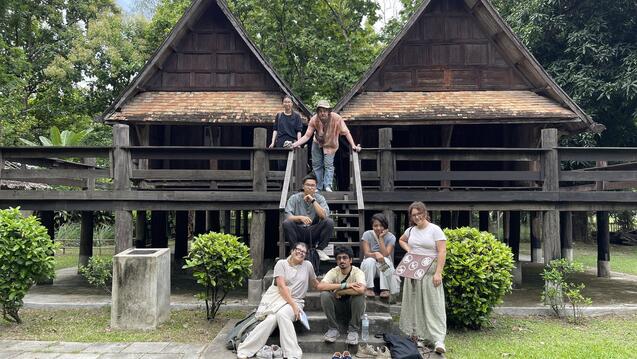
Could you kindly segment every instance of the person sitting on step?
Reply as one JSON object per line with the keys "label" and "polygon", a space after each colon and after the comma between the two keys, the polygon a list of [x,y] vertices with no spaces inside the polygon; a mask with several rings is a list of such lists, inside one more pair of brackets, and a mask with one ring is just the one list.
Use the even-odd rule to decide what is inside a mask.
{"label": "person sitting on step", "polygon": [[336,247],[335,254],[337,266],[326,273],[321,282],[317,285],[317,289],[322,291],[321,296],[321,304],[328,321],[328,330],[323,337],[326,342],[335,342],[340,335],[339,327],[347,327],[347,344],[358,345],[358,333],[361,328],[361,318],[366,308],[364,292],[366,288],[365,281],[365,276],[362,270],[352,265],[353,253],[351,247]]}
{"label": "person sitting on step", "polygon": [[334,228],[334,221],[329,217],[330,211],[327,203],[324,197],[316,191],[317,179],[313,174],[309,174],[303,178],[303,190],[291,196],[288,200],[285,209],[285,214],[286,218],[283,222],[283,230],[285,239],[290,245],[293,248],[297,242],[304,242],[312,245],[316,250],[321,260],[329,260],[330,258],[323,250],[328,244]]}
{"label": "person sitting on step", "polygon": [[396,242],[396,236],[388,231],[388,221],[384,214],[380,213],[376,213],[371,217],[372,230],[365,231],[361,239],[361,249],[364,255],[364,259],[361,264],[361,268],[365,275],[367,288],[365,293],[369,297],[375,297],[374,286],[374,278],[379,276],[380,286],[380,297],[385,298],[390,298],[389,284],[386,276],[380,273],[393,269],[392,257]]}
{"label": "person sitting on step", "polygon": [[[274,267],[274,279],[273,287],[266,292],[257,311],[257,316],[264,305],[265,318],[253,329],[242,343],[237,347],[237,359],[247,359],[257,354],[257,357],[267,357],[272,358],[272,347],[264,346],[274,329],[278,327],[280,335],[281,355],[275,357],[284,357],[290,359],[300,359],[303,354],[298,342],[293,322],[301,318],[305,298],[309,285],[316,289],[319,283],[315,275],[314,269],[311,263],[305,259],[308,249],[307,245],[301,242],[294,245],[288,258],[279,260]],[[269,295],[274,299],[265,297]]]}

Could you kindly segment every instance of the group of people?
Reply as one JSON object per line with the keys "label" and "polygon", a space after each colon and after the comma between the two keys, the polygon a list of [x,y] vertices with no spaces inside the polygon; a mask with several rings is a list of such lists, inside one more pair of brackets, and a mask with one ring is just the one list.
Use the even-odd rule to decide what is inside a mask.
{"label": "group of people", "polygon": [[[283,223],[284,236],[291,249],[289,257],[277,261],[274,268],[274,291],[280,295],[281,306],[264,318],[237,348],[237,359],[249,358],[261,352],[275,328],[279,327],[281,356],[290,359],[300,359],[302,355],[293,323],[303,317],[304,299],[310,287],[322,292],[320,296],[321,305],[328,322],[328,329],[324,336],[325,342],[334,342],[346,332],[346,344],[358,345],[362,317],[366,309],[366,297],[375,297],[374,278],[379,277],[379,295],[386,298],[390,296],[390,278],[383,273],[394,271],[393,256],[397,238],[389,230],[387,218],[381,213],[374,214],[371,219],[372,230],[365,231],[361,239],[361,251],[364,258],[359,269],[353,265],[354,254],[351,247],[337,247],[334,251],[336,266],[327,272],[320,281],[311,262],[305,259],[310,250],[316,250],[322,260],[329,259],[323,250],[328,245],[334,226],[327,201],[320,191],[330,191],[334,172],[334,154],[338,148],[338,137],[344,134],[354,150],[360,151],[360,146],[355,144],[342,118],[331,110],[329,104],[322,101],[317,106],[317,113],[310,121],[305,135],[301,137],[300,119],[292,110],[292,100],[287,96],[283,101],[284,111],[276,117],[274,134],[271,146],[295,148],[305,143],[315,134],[312,146],[312,164],[315,172],[303,178],[303,190],[289,197],[285,210],[286,218]],[[406,252],[431,257],[433,261],[421,279],[405,279],[402,290],[402,301],[399,327],[406,334],[441,353],[445,353],[446,317],[442,274],[446,256],[446,238],[440,227],[430,222],[426,207],[422,202],[413,202],[408,209],[410,225],[398,239],[398,243]],[[369,350],[368,346],[360,345],[359,354]]]}

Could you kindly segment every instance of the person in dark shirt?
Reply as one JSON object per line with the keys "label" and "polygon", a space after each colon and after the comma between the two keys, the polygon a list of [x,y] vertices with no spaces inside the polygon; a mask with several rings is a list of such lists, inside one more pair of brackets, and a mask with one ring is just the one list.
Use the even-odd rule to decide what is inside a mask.
{"label": "person in dark shirt", "polygon": [[[303,127],[300,115],[292,109],[293,102],[290,96],[286,95],[282,98],[283,111],[277,114],[275,118],[273,135],[271,144],[270,144],[269,148],[278,147],[278,148],[289,147],[294,142],[301,138],[301,134]],[[285,144],[287,140],[290,145],[286,146]]]}

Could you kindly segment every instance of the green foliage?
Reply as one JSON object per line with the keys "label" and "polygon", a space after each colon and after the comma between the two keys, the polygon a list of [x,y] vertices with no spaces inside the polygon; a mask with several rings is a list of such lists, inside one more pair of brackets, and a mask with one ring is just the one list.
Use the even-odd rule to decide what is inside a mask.
{"label": "green foliage", "polygon": [[252,39],[274,67],[298,95],[306,101],[316,98],[325,98],[335,103],[363,74],[381,50],[382,46],[373,26],[377,19],[378,2],[370,0],[300,0],[296,1],[276,0],[265,1],[259,0],[230,0],[228,5],[241,22]]}
{"label": "green foliage", "polygon": [[239,241],[237,237],[229,234],[212,232],[196,236],[190,252],[186,259],[186,263],[183,268],[193,270],[193,275],[199,284],[203,285],[206,290],[202,295],[205,300],[208,321],[214,319],[223,300],[229,291],[242,285],[247,277],[251,274],[252,260],[250,256],[249,249],[245,244]]}
{"label": "green foliage", "polygon": [[85,266],[80,266],[79,273],[92,285],[103,289],[110,294],[111,292],[112,270],[112,260],[99,257],[91,257],[87,265]]}
{"label": "green foliage", "polygon": [[444,229],[447,240],[447,253],[446,262],[443,273],[448,322],[452,325],[477,329],[487,323],[495,305],[501,303],[504,295],[510,292],[512,283],[511,271],[514,266],[513,256],[510,248],[495,238],[491,233],[481,232],[474,228],[465,227],[456,229]]}
{"label": "green foliage", "polygon": [[576,262],[571,262],[566,259],[553,260],[545,268],[541,275],[545,282],[541,300],[551,307],[555,314],[559,317],[564,311],[565,305],[563,299],[565,295],[571,307],[571,320],[576,323],[580,322],[582,317],[581,310],[581,305],[591,305],[592,299],[583,296],[581,292],[586,286],[582,283],[577,284],[570,281],[572,274],[579,273],[584,271],[583,264]]}
{"label": "green foliage", "polygon": [[35,216],[23,217],[18,208],[0,210],[0,302],[3,312],[3,317],[7,320],[22,323],[18,313],[23,304],[23,299],[29,289],[37,280],[51,278],[55,275],[53,254],[56,247],[48,236],[46,228],[40,224],[39,220]]}
{"label": "green foliage", "polygon": [[[56,126],[50,127],[50,137],[38,136],[42,146],[77,146],[81,144],[88,135],[92,132],[91,128],[84,130],[76,132],[69,130],[65,130],[61,132]],[[23,138],[20,138],[20,141],[25,144],[31,146],[38,146],[38,144]]]}
{"label": "green foliage", "polygon": [[[523,1],[513,0],[495,0],[494,4],[516,33],[545,68],[573,99],[597,121],[606,125],[607,129],[598,141],[598,145],[613,146],[637,146],[637,59],[637,19],[634,15],[637,11],[637,2],[630,0],[601,1],[591,0],[566,0],[558,1],[536,0]],[[580,138],[585,144],[588,138]]]}

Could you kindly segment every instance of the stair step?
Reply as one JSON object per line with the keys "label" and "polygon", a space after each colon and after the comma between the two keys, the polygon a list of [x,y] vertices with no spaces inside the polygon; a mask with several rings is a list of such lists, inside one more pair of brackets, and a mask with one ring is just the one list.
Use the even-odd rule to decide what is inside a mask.
{"label": "stair step", "polygon": [[[393,325],[393,321],[392,316],[388,313],[380,313],[367,311],[370,322],[370,331],[373,333],[383,333],[392,329]],[[312,333],[323,333],[329,329],[328,323],[327,319],[322,311],[310,311],[305,309]]]}
{"label": "stair step", "polygon": [[350,232],[352,231],[357,232],[359,231],[359,227],[355,227],[351,226],[353,227],[334,227],[334,230],[337,231],[346,231]]}
{"label": "stair step", "polygon": [[[373,298],[367,298],[366,303],[366,311],[369,313],[383,314],[388,314],[390,310],[390,306],[388,302],[377,297]],[[322,313],[322,309],[320,301],[320,292],[316,291],[312,291],[307,293],[305,300],[305,310],[314,312],[314,311]]]}
{"label": "stair step", "polygon": [[358,218],[359,216],[358,214],[348,213],[341,213],[331,212],[330,215],[330,217],[347,218]]}
{"label": "stair step", "polygon": [[360,246],[360,242],[356,242],[338,241],[331,241],[328,243],[333,244],[334,244],[334,247],[341,246],[347,246],[356,247]]}
{"label": "stair step", "polygon": [[[333,343],[326,343],[324,340],[324,333],[305,332],[297,333],[298,341],[300,346],[304,353],[308,352],[315,353],[325,353],[324,355],[325,359],[335,352],[342,352],[347,350],[354,354],[358,351],[358,345],[349,345],[344,342],[348,333],[341,333],[337,341]],[[368,343],[375,347],[385,345],[383,338],[376,338],[371,334]],[[268,339],[268,344],[278,344],[279,340],[278,336],[273,336]]]}

